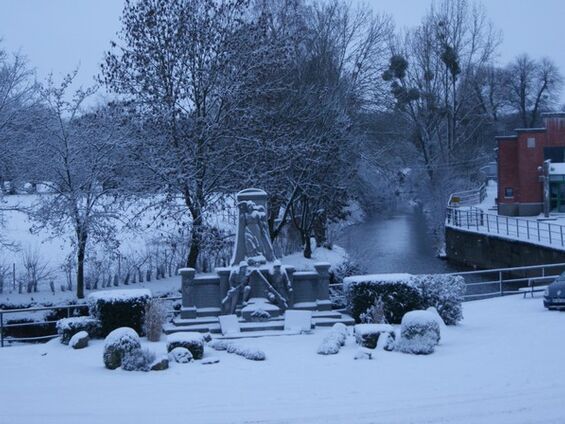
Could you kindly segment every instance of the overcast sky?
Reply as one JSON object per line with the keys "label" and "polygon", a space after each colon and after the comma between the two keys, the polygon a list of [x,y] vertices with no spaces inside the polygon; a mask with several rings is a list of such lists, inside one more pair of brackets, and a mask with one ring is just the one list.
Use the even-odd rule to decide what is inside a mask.
{"label": "overcast sky", "polygon": [[[123,4],[123,0],[0,0],[0,36],[3,48],[9,51],[19,51],[25,54],[41,79],[53,72],[57,77],[71,71],[79,65],[79,82],[84,85],[90,85],[104,52],[120,27],[119,18]],[[516,55],[526,52],[533,57],[551,57],[565,74],[565,57],[563,45],[563,18],[565,14],[565,0],[489,0],[483,2],[493,23],[503,34],[503,43],[500,48],[499,62],[504,63]],[[364,2],[375,10],[391,13],[398,28],[407,28],[418,24],[432,0],[370,0]]]}

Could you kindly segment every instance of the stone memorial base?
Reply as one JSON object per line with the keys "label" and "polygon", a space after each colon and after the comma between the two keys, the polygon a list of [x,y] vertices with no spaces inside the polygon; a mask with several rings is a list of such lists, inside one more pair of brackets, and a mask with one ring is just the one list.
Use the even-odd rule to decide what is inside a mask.
{"label": "stone memorial base", "polygon": [[[178,316],[171,323],[164,326],[164,332],[167,334],[183,331],[211,333],[214,334],[221,334],[220,324],[218,317],[203,317],[192,319],[184,319]],[[239,321],[241,332],[249,334],[253,332],[280,331],[284,331],[284,313],[281,315],[262,322],[248,321],[239,316]],[[346,325],[354,325],[354,320],[349,315],[336,311],[312,311],[312,329],[320,327],[330,327],[337,323],[342,323]]]}

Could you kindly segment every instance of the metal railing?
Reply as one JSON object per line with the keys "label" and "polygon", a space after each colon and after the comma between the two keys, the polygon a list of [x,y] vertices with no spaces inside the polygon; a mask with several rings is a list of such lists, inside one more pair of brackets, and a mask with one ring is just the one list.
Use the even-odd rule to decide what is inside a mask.
{"label": "metal railing", "polygon": [[[5,335],[5,330],[10,328],[31,327],[44,327],[55,324],[59,320],[43,320],[26,322],[10,323],[6,322],[5,316],[20,314],[21,315],[28,315],[40,312],[67,310],[66,317],[72,317],[71,311],[80,308],[87,308],[87,304],[75,304],[73,305],[65,305],[46,307],[36,307],[16,309],[0,309],[0,347],[4,347],[6,342],[37,342],[51,339],[58,336],[57,332],[44,335],[28,337],[14,337]],[[160,298],[157,299],[167,302],[171,302],[182,299],[181,295],[172,297]],[[166,309],[166,313],[170,316],[180,312],[175,310],[172,306]]]}
{"label": "metal railing", "polygon": [[475,189],[457,192],[451,194],[448,203],[448,207],[466,206],[475,205],[480,203],[487,197],[486,187],[487,189],[486,182],[479,187]]}
{"label": "metal railing", "polygon": [[518,240],[527,241],[536,244],[552,247],[565,248],[565,226],[546,221],[523,219],[486,213],[482,210],[475,207],[471,207],[460,209],[459,208],[447,207],[446,226],[468,230],[481,233],[499,235]]}
{"label": "metal railing", "polygon": [[[466,287],[466,293],[463,298],[468,301],[514,294],[524,294],[523,289],[533,287],[530,285],[542,282],[547,283],[558,277],[561,273],[565,272],[565,263],[550,264],[502,268],[472,271],[467,271],[442,274],[445,275],[460,276],[464,278]],[[329,286],[335,288],[343,287],[343,283],[334,283]]]}
{"label": "metal railing", "polygon": [[514,294],[523,294],[521,288],[530,287],[537,282],[542,282],[546,283],[558,277],[561,273],[565,272],[565,263],[557,263],[555,264],[550,264],[482,270],[451,273],[445,275],[462,276],[465,280],[467,291],[464,297],[467,300],[474,300],[484,298]]}

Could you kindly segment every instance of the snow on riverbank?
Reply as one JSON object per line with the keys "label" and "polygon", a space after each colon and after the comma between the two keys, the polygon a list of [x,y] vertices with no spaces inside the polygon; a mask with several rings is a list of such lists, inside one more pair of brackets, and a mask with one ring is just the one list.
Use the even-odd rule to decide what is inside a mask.
{"label": "snow on riverbank", "polygon": [[[105,370],[102,363],[102,341],[96,341],[86,349],[75,351],[54,341],[46,345],[22,346],[0,349],[0,371],[4,384],[0,385],[0,423],[51,424],[116,422],[137,424],[178,421],[200,423],[487,423],[563,423],[565,383],[562,360],[565,349],[565,313],[545,311],[540,298],[506,297],[465,303],[463,324],[445,329],[435,353],[429,356],[415,356],[392,352],[377,352],[374,360],[353,360],[357,348],[351,338],[337,356],[319,356],[315,350],[329,330],[317,330],[311,335],[249,339],[238,343],[262,349],[268,357],[264,362],[249,361],[235,355],[207,350],[205,355],[220,358],[219,364],[172,364],[170,370],[148,373]],[[165,351],[165,342],[147,344],[154,350]]]}

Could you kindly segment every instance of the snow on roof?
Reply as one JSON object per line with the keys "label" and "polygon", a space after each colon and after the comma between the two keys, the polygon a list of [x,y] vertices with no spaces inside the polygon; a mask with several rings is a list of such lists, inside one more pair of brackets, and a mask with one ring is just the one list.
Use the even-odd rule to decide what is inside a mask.
{"label": "snow on roof", "polygon": [[111,302],[128,300],[141,297],[152,297],[151,291],[148,289],[123,289],[121,290],[109,290],[96,292],[89,294],[88,298],[90,302],[91,301],[103,300],[107,302]]}

